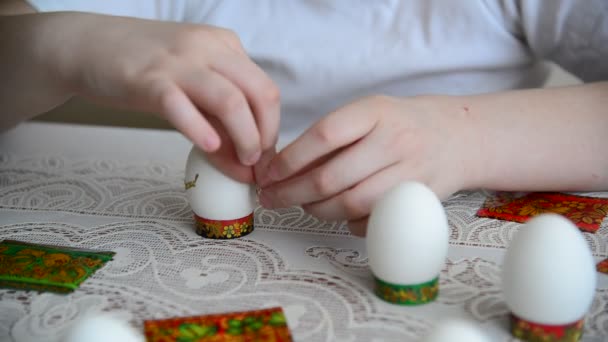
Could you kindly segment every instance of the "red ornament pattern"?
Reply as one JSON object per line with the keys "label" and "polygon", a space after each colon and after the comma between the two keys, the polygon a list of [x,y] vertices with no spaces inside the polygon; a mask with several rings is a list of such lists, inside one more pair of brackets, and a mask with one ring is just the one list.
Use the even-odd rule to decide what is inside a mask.
{"label": "red ornament pattern", "polygon": [[520,318],[512,314],[511,317],[511,331],[513,336],[524,341],[537,342],[574,342],[579,341],[582,336],[583,331],[584,319],[569,324],[559,325],[548,325],[531,322]]}
{"label": "red ornament pattern", "polygon": [[211,220],[195,215],[194,216],[197,234],[207,238],[218,239],[228,239],[239,238],[252,232],[254,228],[254,215],[252,213],[244,217],[232,220]]}
{"label": "red ornament pattern", "polygon": [[508,193],[499,193],[494,197],[487,199],[482,208],[477,211],[477,217],[483,217],[492,218],[523,223],[535,216],[545,213],[554,213],[559,214],[569,219],[581,230],[585,232],[594,233],[598,230],[603,220],[608,214],[608,199],[588,197],[559,193],[537,192],[528,194],[519,197]]}

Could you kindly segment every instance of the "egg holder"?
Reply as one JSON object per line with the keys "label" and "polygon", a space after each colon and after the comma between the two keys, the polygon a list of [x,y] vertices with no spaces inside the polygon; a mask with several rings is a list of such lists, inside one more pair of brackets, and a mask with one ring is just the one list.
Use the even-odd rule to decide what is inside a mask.
{"label": "egg holder", "polygon": [[254,229],[254,214],[253,213],[241,218],[230,220],[213,220],[198,216],[199,215],[194,214],[195,226],[195,232],[203,237],[213,239],[233,239],[242,237],[251,233]]}
{"label": "egg holder", "polygon": [[375,294],[381,299],[390,303],[402,305],[418,305],[428,303],[433,301],[437,298],[439,290],[439,276],[430,281],[423,283],[411,285],[405,285],[390,283],[382,280],[374,276],[375,284]]}
{"label": "egg holder", "polygon": [[512,314],[510,315],[511,331],[512,335],[517,338],[526,341],[546,341],[551,342],[555,341],[564,342],[574,342],[579,341],[583,333],[584,319],[582,319],[573,323],[561,325],[551,325],[541,324],[529,321]]}

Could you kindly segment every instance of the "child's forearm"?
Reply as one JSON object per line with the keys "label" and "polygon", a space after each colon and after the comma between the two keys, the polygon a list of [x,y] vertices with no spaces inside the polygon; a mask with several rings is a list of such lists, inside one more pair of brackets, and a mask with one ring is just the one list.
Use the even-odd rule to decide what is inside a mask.
{"label": "child's forearm", "polygon": [[15,16],[0,16],[0,73],[2,77],[2,84],[0,88],[0,130],[7,129],[21,121],[46,111],[68,100],[72,95],[59,72],[54,58],[49,48],[53,45],[61,44],[61,37],[66,37],[61,31],[61,15],[51,14],[31,14]]}
{"label": "child's forearm", "polygon": [[468,187],[482,187],[496,190],[529,191],[608,190],[608,184],[608,99],[608,81],[580,86],[514,91],[502,93],[452,98],[446,101],[452,109],[458,111],[468,127],[463,128],[470,136],[465,138],[469,143],[469,150],[461,152],[469,155],[468,162],[474,164],[477,171],[469,177]]}

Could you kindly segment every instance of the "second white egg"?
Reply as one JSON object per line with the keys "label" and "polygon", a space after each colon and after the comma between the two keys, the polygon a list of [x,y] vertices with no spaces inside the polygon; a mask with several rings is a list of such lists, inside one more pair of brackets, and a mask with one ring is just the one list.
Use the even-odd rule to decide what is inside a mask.
{"label": "second white egg", "polygon": [[[376,292],[385,300],[402,304],[417,304],[432,300],[437,294],[438,276],[445,263],[448,248],[449,230],[446,214],[441,202],[431,190],[423,184],[415,182],[404,182],[389,191],[375,205],[369,218],[366,242],[370,268],[376,279]],[[407,300],[408,295],[411,300]]]}

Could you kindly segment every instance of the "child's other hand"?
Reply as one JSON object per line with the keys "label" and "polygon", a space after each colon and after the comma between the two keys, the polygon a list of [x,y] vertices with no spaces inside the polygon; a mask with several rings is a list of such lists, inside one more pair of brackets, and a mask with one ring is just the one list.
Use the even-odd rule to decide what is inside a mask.
{"label": "child's other hand", "polygon": [[474,176],[463,158],[473,151],[466,151],[468,139],[466,120],[461,120],[467,113],[449,113],[436,103],[438,98],[426,97],[403,99],[384,97],[370,97],[352,103],[326,116],[278,154],[270,164],[261,197],[263,205],[269,207],[280,207],[300,205],[308,212],[320,218],[330,220],[347,220],[353,233],[363,236],[367,218],[375,201],[388,189],[405,180],[415,180],[427,184],[440,198],[444,198],[468,185],[468,179]]}
{"label": "child's other hand", "polygon": [[214,27],[85,14],[65,13],[63,31],[54,35],[56,63],[62,76],[75,93],[107,104],[156,113],[167,120],[202,150],[212,152],[208,157],[223,171],[240,181],[253,182],[252,168],[263,151],[274,148],[279,126],[279,92],[272,80],[248,57],[236,35],[230,31]]}

